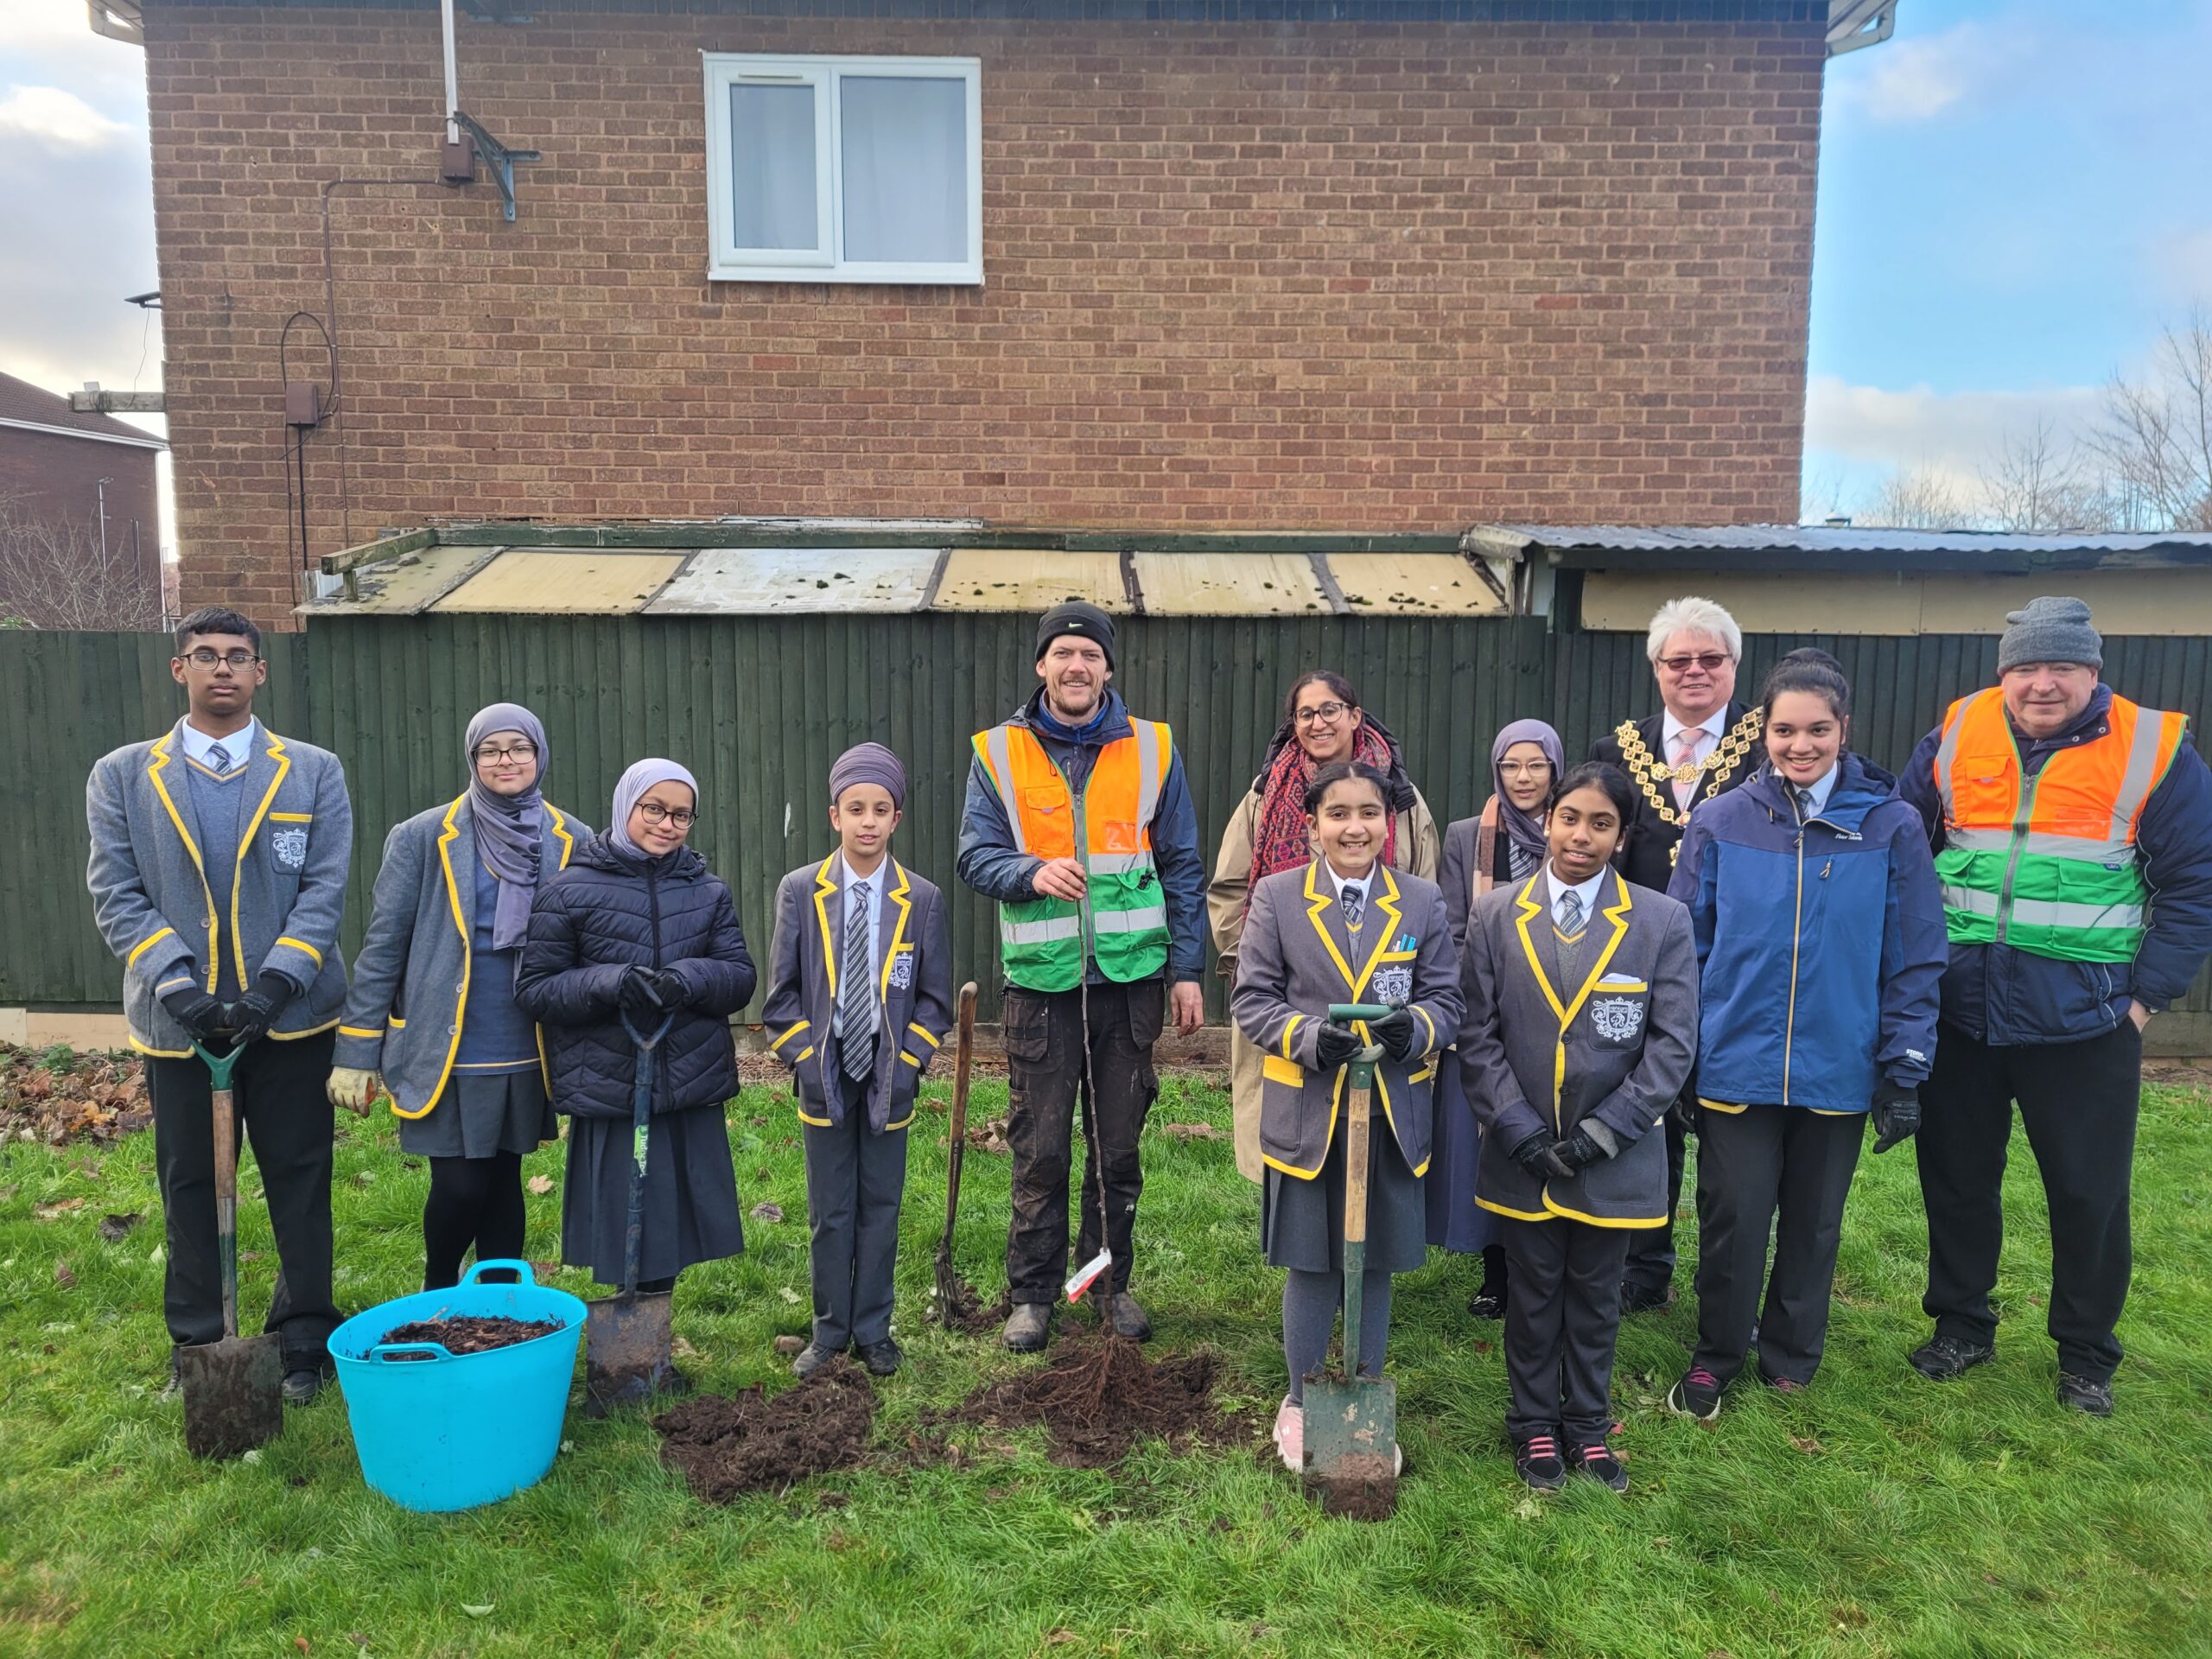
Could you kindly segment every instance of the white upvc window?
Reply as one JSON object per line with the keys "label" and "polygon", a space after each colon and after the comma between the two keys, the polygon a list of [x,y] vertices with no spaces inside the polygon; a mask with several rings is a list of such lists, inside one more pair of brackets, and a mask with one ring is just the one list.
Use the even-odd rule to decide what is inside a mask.
{"label": "white upvc window", "polygon": [[970,58],[802,56],[704,53],[711,280],[982,285],[982,280],[980,60]]}

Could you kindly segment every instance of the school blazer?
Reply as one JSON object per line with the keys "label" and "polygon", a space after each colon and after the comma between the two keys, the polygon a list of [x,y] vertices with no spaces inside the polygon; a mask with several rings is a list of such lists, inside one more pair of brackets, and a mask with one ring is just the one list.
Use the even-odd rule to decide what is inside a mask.
{"label": "school blazer", "polygon": [[[1524,1221],[1563,1217],[1603,1226],[1639,1228],[1664,1224],[1667,1203],[1665,1136],[1649,1134],[1680,1093],[1694,1058],[1698,1018],[1697,964],[1690,916],[1681,903],[1607,872],[1611,894],[1587,924],[1576,982],[1567,984],[1560,971],[1544,870],[1523,880],[1496,887],[1476,900],[1470,912],[1461,969],[1465,1009],[1457,1046],[1465,1093],[1484,1130],[1474,1198],[1482,1208]],[[1538,1131],[1562,1138],[1587,1120],[1605,1126],[1619,1149],[1565,1180],[1539,1181],[1512,1158],[1511,1149]]]}
{"label": "school blazer", "polygon": [[1375,1096],[1409,1168],[1419,1177],[1428,1168],[1433,1130],[1433,1084],[1437,1060],[1461,1019],[1461,995],[1442,894],[1433,882],[1377,864],[1370,881],[1359,958],[1356,962],[1332,879],[1319,861],[1266,877],[1255,887],[1241,943],[1230,1007],[1236,1024],[1263,1055],[1259,1145],[1266,1165],[1298,1179],[1314,1179],[1325,1165],[1345,1101],[1348,1067],[1319,1070],[1315,1045],[1332,1002],[1405,1003],[1415,1016],[1420,1041],[1403,1063],[1386,1058],[1376,1066]]}
{"label": "school blazer", "polygon": [[[761,1015],[773,1053],[794,1072],[802,1122],[819,1127],[841,1126],[854,1103],[837,1051],[837,992],[844,974],[843,890],[837,854],[788,873],[779,884],[769,982]],[[910,1124],[918,1086],[953,1021],[950,950],[943,896],[938,887],[889,857],[874,879],[889,879],[882,894],[874,973],[878,986],[879,1041],[863,1103],[871,1131],[882,1134]]]}
{"label": "school blazer", "polygon": [[118,748],[94,764],[86,791],[91,852],[86,876],[101,933],[124,966],[124,1009],[132,1047],[162,1058],[190,1058],[192,1040],[161,1003],[161,996],[194,984],[216,988],[218,939],[226,939],[238,983],[250,990],[264,970],[279,973],[296,988],[270,1034],[276,1040],[296,1039],[334,1027],[346,994],[346,966],[338,944],[352,845],[352,812],[341,763],[332,753],[263,728],[241,784],[251,814],[235,858],[229,914],[218,924],[211,885],[203,876],[200,830],[186,770],[180,722],[160,738]]}
{"label": "school blazer", "polygon": [[[466,792],[448,804],[427,809],[391,829],[373,889],[372,918],[359,955],[334,1057],[334,1066],[381,1071],[396,1115],[410,1120],[426,1116],[445,1089],[460,1046],[476,923],[473,803]],[[593,832],[546,801],[541,817],[539,891],[568,865],[575,847]],[[543,1072],[546,1053],[541,1030],[537,1043]]]}

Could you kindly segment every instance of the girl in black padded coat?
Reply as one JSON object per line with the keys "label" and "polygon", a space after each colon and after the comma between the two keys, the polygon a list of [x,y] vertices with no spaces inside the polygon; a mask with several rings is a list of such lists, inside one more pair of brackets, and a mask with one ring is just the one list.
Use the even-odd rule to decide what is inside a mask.
{"label": "girl in black padded coat", "polygon": [[630,767],[616,789],[610,830],[579,847],[566,871],[539,892],[517,975],[516,1001],[543,1027],[554,1109],[572,1117],[563,1198],[562,1256],[607,1285],[622,1283],[630,1175],[635,1046],[622,1021],[648,1033],[669,1013],[674,1020],[658,1048],[645,1183],[639,1289],[665,1291],[684,1267],[741,1253],[744,1239],[722,1107],[738,1088],[729,1017],[750,999],[756,978],[729,890],[684,843],[696,813],[696,782],[673,761],[648,759]]}

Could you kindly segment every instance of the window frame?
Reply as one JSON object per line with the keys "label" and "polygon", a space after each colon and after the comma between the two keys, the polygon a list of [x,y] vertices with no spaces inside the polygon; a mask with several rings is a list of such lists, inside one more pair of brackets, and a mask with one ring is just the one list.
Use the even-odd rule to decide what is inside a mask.
{"label": "window frame", "polygon": [[[982,287],[981,60],[972,57],[906,57],[702,52],[709,243],[707,276],[711,282],[878,283]],[[966,260],[944,262],[849,260],[843,251],[842,79],[845,77],[958,79],[963,83],[967,151]],[[732,87],[747,85],[816,86],[816,164],[817,222],[823,232],[819,250],[740,249],[734,245]]]}

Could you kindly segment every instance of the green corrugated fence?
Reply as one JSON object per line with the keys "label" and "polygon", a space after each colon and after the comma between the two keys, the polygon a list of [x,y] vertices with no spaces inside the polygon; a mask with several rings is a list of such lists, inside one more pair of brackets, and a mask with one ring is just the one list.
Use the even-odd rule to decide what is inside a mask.
{"label": "green corrugated fence", "polygon": [[[693,842],[733,887],[757,958],[766,959],[770,903],[779,875],[829,849],[824,779],[834,755],[863,738],[887,742],[909,766],[910,797],[896,851],[950,894],[957,973],[984,986],[984,1018],[996,1017],[996,945],[988,906],[957,885],[951,868],[971,734],[1005,715],[1034,686],[1030,618],[923,613],[916,616],[571,619],[517,615],[346,620],[267,639],[270,683],[259,708],[272,728],[335,751],[346,766],[356,815],[355,879],[345,944],[357,946],[385,835],[398,821],[461,791],[464,722],[483,703],[511,698],[539,713],[553,747],[547,793],[563,808],[602,828],[613,785],[627,762],[654,753],[680,760],[701,778],[703,816]],[[1256,771],[1289,679],[1312,665],[1340,671],[1405,746],[1409,770],[1442,823],[1478,810],[1487,791],[1487,744],[1499,725],[1525,715],[1551,719],[1577,756],[1605,729],[1657,706],[1640,635],[1549,633],[1542,619],[1123,618],[1116,683],[1136,712],[1172,725],[1197,799],[1208,869],[1224,824]],[[0,632],[0,688],[15,757],[0,775],[0,1006],[113,1007],[120,969],[97,936],[85,887],[84,776],[99,753],[164,729],[182,709],[163,636]],[[1952,698],[1994,677],[1996,638],[1803,635],[1748,638],[1738,683],[1747,696],[1777,656],[1802,644],[1820,644],[1842,660],[1859,700],[1853,747],[1894,769]],[[2106,678],[2142,702],[2187,711],[2200,735],[2212,710],[2212,640],[2107,639]],[[2202,976],[2185,1006],[2212,1008]],[[1220,1017],[1221,986],[1209,973],[1208,1007]]]}

